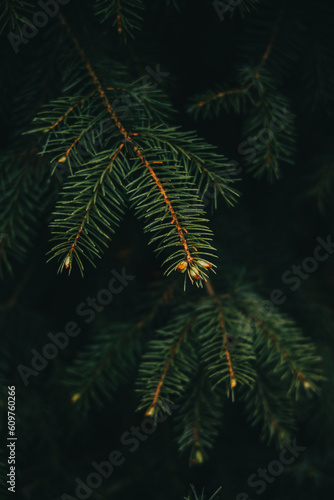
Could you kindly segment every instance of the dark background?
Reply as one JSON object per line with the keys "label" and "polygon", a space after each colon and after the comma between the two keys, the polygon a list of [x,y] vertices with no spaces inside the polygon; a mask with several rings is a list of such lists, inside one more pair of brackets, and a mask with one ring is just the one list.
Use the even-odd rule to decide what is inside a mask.
{"label": "dark background", "polygon": [[[210,494],[222,484],[221,499],[235,499],[238,492],[247,491],[252,499],[323,499],[332,491],[333,457],[331,446],[333,414],[330,404],[334,390],[300,408],[300,428],[296,440],[307,448],[300,458],[260,496],[247,486],[248,476],[278,457],[278,450],[259,441],[259,430],[248,425],[238,402],[230,403],[225,412],[223,429],[205,466],[189,467],[187,457],[179,455],[173,436],[173,423],[168,419],[132,454],[120,444],[120,436],[133,425],[140,425],[144,415],[135,413],[136,403],[132,380],[118,391],[113,400],[101,411],[91,409],[87,418],[77,413],[70,401],[70,394],[64,382],[64,365],[70,364],[76,351],[93,333],[81,322],[82,332],[55,361],[25,388],[15,367],[20,363],[29,363],[31,348],[44,346],[47,332],[61,331],[67,322],[76,319],[75,307],[89,295],[94,296],[105,284],[111,269],[125,269],[137,279],[97,317],[91,328],[128,317],[139,304],[141,295],[163,279],[159,264],[133,215],[129,212],[96,270],[88,266],[83,280],[77,271],[70,276],[58,275],[56,263],[46,264],[45,252],[49,249],[47,220],[43,220],[37,237],[33,239],[33,247],[24,262],[15,264],[14,277],[5,274],[1,289],[2,316],[0,321],[3,358],[9,383],[17,386],[17,451],[20,468],[16,498],[48,500],[57,499],[65,491],[74,496],[75,477],[84,479],[92,471],[91,462],[105,460],[112,449],[122,450],[127,461],[90,498],[163,500],[182,498],[188,493],[190,483]],[[233,82],[234,67],[242,61],[242,40],[247,36],[248,22],[269,2],[263,2],[243,19],[237,9],[222,22],[209,1],[179,1],[179,9],[154,0],[146,2],[143,30],[131,42],[132,52],[119,41],[114,31],[110,37],[110,50],[138,77],[138,69],[133,62],[133,50],[139,61],[139,74],[147,64],[169,73],[162,83],[176,111],[175,121],[186,129],[195,130],[228,157],[240,163],[242,170],[238,187],[242,195],[236,207],[229,210],[222,202],[210,219],[220,257],[216,282],[223,280],[230,268],[243,269],[258,283],[266,298],[274,288],[281,288],[288,298],[282,309],[295,317],[306,332],[324,350],[328,350],[327,369],[332,366],[333,329],[332,316],[334,273],[332,256],[293,293],[281,280],[282,273],[313,253],[318,235],[325,239],[332,231],[332,190],[326,199],[323,212],[319,211],[317,197],[308,195],[313,183],[312,176],[322,167],[321,155],[325,153],[332,161],[333,102],[317,102],[316,110],[311,112],[316,90],[307,86],[308,73],[315,74],[317,69],[312,58],[312,30],[326,35],[327,47],[333,47],[333,9],[327,2],[291,1],[286,15],[291,17],[291,26],[299,26],[291,33],[296,39],[296,58],[283,77],[276,60],[272,68],[279,88],[289,97],[295,118],[297,145],[295,165],[282,165],[282,178],[271,185],[265,179],[258,181],[249,174],[238,153],[243,115],[222,113],[218,118],[194,120],[187,112],[190,98],[216,84]],[[35,46],[46,41],[42,32],[15,58],[3,34],[4,71],[2,78],[10,83],[2,97],[14,106],[18,71],[30,58]],[[62,11],[76,28],[98,33],[100,29],[95,19],[87,17],[89,2],[72,1]],[[4,149],[17,125],[9,107],[2,117],[1,143]],[[264,34],[259,32],[254,58],[261,57],[266,45]],[[314,415],[314,422],[302,420],[306,409]],[[315,78],[320,86],[327,77],[319,72]],[[270,2],[275,13],[282,2]],[[273,29],[268,15],[268,33]],[[102,29],[104,37],[110,26]]]}

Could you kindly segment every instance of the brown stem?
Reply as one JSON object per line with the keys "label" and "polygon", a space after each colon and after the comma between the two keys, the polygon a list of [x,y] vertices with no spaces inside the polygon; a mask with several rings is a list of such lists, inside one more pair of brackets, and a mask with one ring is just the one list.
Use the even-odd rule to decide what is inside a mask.
{"label": "brown stem", "polygon": [[152,416],[154,413],[158,402],[159,396],[165,380],[166,376],[174,358],[178,351],[178,349],[181,344],[185,339],[186,335],[190,329],[197,315],[195,315],[186,325],[182,331],[181,334],[175,344],[170,350],[169,355],[165,364],[163,372],[160,378],[155,391],[154,394],[152,403],[149,409],[146,413],[146,415]]}
{"label": "brown stem", "polygon": [[298,378],[303,384],[305,388],[311,387],[310,383],[306,379],[302,372],[298,369],[296,367],[294,362],[289,355],[278,338],[264,325],[260,319],[255,316],[250,314],[250,318],[259,325],[259,326],[263,331],[277,347],[280,352],[281,352],[283,356],[292,367]]}
{"label": "brown stem", "polygon": [[223,342],[224,349],[226,357],[230,375],[230,381],[232,390],[235,387],[237,382],[232,362],[232,358],[228,346],[228,341],[225,328],[225,322],[223,310],[220,299],[216,294],[214,290],[210,280],[208,279],[205,283],[205,285],[209,294],[213,299],[216,302],[220,318],[220,324],[222,332]]}
{"label": "brown stem", "polygon": [[243,93],[246,92],[251,85],[252,84],[248,84],[246,87],[238,89],[232,89],[222,92],[217,93],[217,94],[206,101],[200,101],[198,104],[197,102],[197,106],[201,107],[207,104],[212,101],[225,96],[239,93]]}
{"label": "brown stem", "polygon": [[284,0],[282,4],[276,19],[270,39],[261,60],[261,64],[265,63],[267,60],[271,52],[277,36],[286,8],[287,8],[288,0]]}
{"label": "brown stem", "polygon": [[[81,222],[78,230],[74,240],[69,251],[68,255],[70,255],[75,249],[77,243],[80,237],[84,227],[84,225],[88,215],[91,211],[94,205],[94,201],[96,202],[97,197],[95,196],[86,210],[86,213],[83,218]],[[124,142],[122,142],[113,156],[100,179],[100,181],[96,189],[96,193],[100,190],[104,180],[111,167],[113,161],[115,160],[122,150],[124,146]],[[64,267],[69,267],[69,264],[66,266]]]}
{"label": "brown stem", "polygon": [[110,102],[97,76],[85,54],[81,48],[77,39],[73,34],[64,17],[62,14],[57,14],[61,22],[65,27],[70,35],[76,48],[82,59],[96,87],[99,94],[116,126],[121,134],[123,135],[124,141],[130,143],[130,147],[148,170],[153,180],[161,193],[170,213],[172,219],[171,223],[175,225],[177,231],[185,252],[187,262],[191,263],[193,260],[189,247],[185,232],[180,223],[170,200],[160,180],[147,160],[142,152],[135,145],[131,144],[132,140],[130,134],[125,129],[115,113],[112,109]]}

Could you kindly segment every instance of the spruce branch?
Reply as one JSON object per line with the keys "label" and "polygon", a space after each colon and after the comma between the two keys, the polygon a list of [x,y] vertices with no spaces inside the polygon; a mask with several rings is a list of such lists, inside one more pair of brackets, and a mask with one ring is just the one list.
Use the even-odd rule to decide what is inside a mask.
{"label": "spruce branch", "polygon": [[181,306],[178,309],[177,313],[165,327],[157,331],[158,338],[150,341],[147,352],[143,355],[143,360],[139,368],[138,391],[142,395],[140,404],[137,410],[146,409],[146,415],[156,418],[160,410],[164,411],[168,411],[166,404],[173,403],[171,397],[178,396],[184,392],[192,374],[197,370],[196,365],[196,356],[193,345],[188,340],[188,335],[191,335],[191,328],[194,322],[196,315],[193,311]]}
{"label": "spruce branch", "polygon": [[4,0],[4,4],[2,7],[0,14],[0,35],[7,29],[15,31],[20,35],[22,34],[22,27],[24,23],[25,23],[23,17],[32,13],[33,13],[33,6],[30,1],[20,0]]}
{"label": "spruce branch", "polygon": [[0,171],[1,175],[0,186],[1,195],[0,208],[1,215],[0,222],[0,272],[2,276],[5,268],[11,273],[13,272],[12,261],[21,261],[27,254],[33,243],[32,235],[35,235],[40,226],[43,215],[47,210],[55,195],[54,188],[48,176],[48,165],[38,156],[35,143],[19,141],[16,145],[20,153],[15,153],[14,147],[0,155]]}
{"label": "spruce branch", "polygon": [[261,59],[260,66],[264,65],[269,57],[272,51],[275,42],[277,37],[278,32],[280,28],[286,9],[288,5],[288,0],[283,0],[275,21],[272,32],[271,36]]}
{"label": "spruce branch", "polygon": [[244,404],[244,411],[250,424],[261,429],[261,439],[268,444],[276,440],[282,445],[285,441],[290,441],[297,428],[297,424],[292,400],[286,395],[285,388],[278,382],[277,384],[275,377],[271,376],[270,380],[266,378],[257,369],[257,374],[254,385],[241,393],[241,400]]}
{"label": "spruce branch", "polygon": [[245,155],[249,170],[258,178],[265,176],[270,181],[280,177],[280,167],[282,163],[293,163],[294,143],[294,132],[291,112],[286,98],[275,89],[270,73],[265,67],[273,49],[287,6],[288,2],[284,0],[280,7],[268,42],[259,62],[253,64],[243,63],[236,73],[237,87],[232,89],[224,88],[209,90],[193,98],[188,110],[196,119],[200,114],[205,118],[215,115],[219,116],[222,110],[229,112],[244,113],[248,115],[244,123],[243,140],[239,146],[238,151]]}
{"label": "spruce branch", "polygon": [[142,14],[145,9],[143,2],[140,0],[95,0],[95,8],[96,14],[100,17],[101,21],[105,21],[111,18],[113,26],[117,28],[117,31],[120,36],[124,36],[126,42],[125,34],[127,34],[134,38],[134,31],[139,30],[142,24]]}
{"label": "spruce branch", "polygon": [[217,306],[219,317],[221,333],[223,340],[223,349],[225,353],[226,361],[228,366],[228,370],[230,379],[231,389],[232,389],[236,386],[237,382],[234,365],[234,363],[232,363],[232,359],[230,351],[228,344],[228,340],[227,338],[225,320],[222,306],[219,297],[215,294],[214,290],[210,281],[206,281],[206,288],[209,294],[213,299]]}
{"label": "spruce branch", "polygon": [[[81,77],[81,89],[85,92],[79,96],[62,97],[46,106],[36,119],[41,126],[35,130],[49,134],[44,150],[57,155],[53,158],[60,164],[68,164],[71,173],[56,209],[57,218],[52,224],[54,240],[59,242],[52,251],[53,257],[61,258],[60,271],[64,268],[71,272],[73,257],[83,273],[82,255],[91,262],[100,255],[102,248],[118,223],[126,202],[125,197],[116,192],[122,183],[139,218],[150,219],[144,230],[153,233],[151,242],[155,244],[157,253],[168,253],[163,262],[170,266],[166,269],[167,275],[174,270],[184,272],[191,282],[201,286],[207,277],[207,271],[214,266],[209,260],[214,250],[211,244],[211,231],[206,227],[203,208],[195,188],[204,188],[203,195],[211,182],[230,205],[238,194],[231,186],[234,181],[232,165],[221,155],[216,155],[210,146],[193,134],[179,131],[176,127],[168,128],[163,125],[150,124],[154,114],[159,118],[165,116],[165,105],[161,107],[162,112],[152,113],[151,106],[160,109],[155,100],[159,93],[150,93],[150,86],[146,86],[144,95],[140,96],[137,88],[128,92],[135,98],[135,112],[131,117],[120,118],[110,98],[129,88],[125,86],[104,87],[86,54],[61,13],[58,17],[72,40],[95,90],[91,91]],[[111,128],[100,137],[97,126],[110,120]],[[86,149],[91,158],[85,162],[82,157],[82,146]],[[103,171],[101,160],[106,161]],[[213,197],[217,205],[217,192]],[[80,193],[75,195],[79,187]]]}
{"label": "spruce branch", "polygon": [[223,410],[224,396],[219,388],[213,390],[212,385],[204,370],[200,369],[197,376],[193,377],[189,391],[186,397],[181,398],[180,403],[181,409],[175,417],[176,425],[175,430],[178,436],[179,452],[188,452],[190,465],[202,464],[207,458],[207,453],[212,447],[220,429],[223,416]]}
{"label": "spruce branch", "polygon": [[[200,312],[196,326],[199,330],[199,334],[202,340],[201,354],[204,365],[209,375],[214,381],[214,387],[227,380],[227,394],[232,394],[232,399],[234,399],[234,391],[237,385],[251,385],[254,380],[253,360],[256,358],[252,352],[250,339],[248,335],[247,324],[241,321],[238,312],[231,305],[229,297],[225,298],[215,293],[210,281],[206,282],[206,288],[210,298],[201,300]],[[223,300],[226,305],[223,305]]]}
{"label": "spruce branch", "polygon": [[243,17],[245,16],[254,10],[259,7],[260,1],[261,0],[244,0],[239,3],[238,4],[237,6],[240,12]]}
{"label": "spruce branch", "polygon": [[250,334],[253,338],[253,347],[257,361],[260,365],[263,372],[267,372],[269,377],[273,374],[280,379],[280,383],[284,385],[288,393],[297,398],[301,396],[303,392],[307,394],[311,391],[319,392],[319,385],[323,380],[323,375],[320,366],[320,357],[317,353],[315,347],[302,333],[293,320],[284,314],[276,311],[268,311],[264,302],[255,294],[250,293],[246,294],[241,293],[234,304],[251,324]]}
{"label": "spruce branch", "polygon": [[[191,282],[199,283],[207,277],[206,270],[213,267],[205,258],[213,249],[210,243],[211,237],[211,231],[201,223],[208,220],[203,218],[204,212],[190,179],[186,172],[178,166],[169,161],[155,161],[154,158],[160,157],[156,147],[149,144],[149,149],[145,156],[141,153],[137,146],[134,146],[136,154],[140,161],[131,168],[131,176],[139,171],[138,177],[128,183],[128,191],[130,195],[130,200],[139,218],[147,218],[149,222],[145,227],[145,231],[155,233],[150,242],[157,244],[156,252],[160,253],[170,247],[178,248],[163,261],[169,264],[165,274],[169,274],[176,269],[182,272],[186,272]],[[166,152],[162,150],[163,158],[165,158]],[[154,151],[153,156],[150,150]]]}
{"label": "spruce branch", "polygon": [[[271,77],[261,64],[257,68],[245,67],[238,71],[238,79],[241,88],[230,94],[226,92],[208,92],[198,103],[198,97],[195,98],[196,103],[189,108],[190,112],[198,114],[199,110],[205,108],[205,113],[209,114],[213,111],[217,114],[222,106],[229,112],[232,104],[234,111],[247,113],[243,128],[243,140],[239,147],[240,152],[245,155],[245,159],[248,165],[249,171],[254,172],[254,176],[258,178],[265,176],[271,181],[280,176],[280,167],[282,163],[293,163],[294,147],[294,133],[293,120],[294,116],[291,111],[287,99],[278,92],[275,88]],[[247,105],[245,100],[247,96]]]}
{"label": "spruce branch", "polygon": [[67,371],[68,379],[64,382],[70,389],[72,394],[71,400],[79,409],[85,413],[92,407],[103,408],[108,400],[112,399],[113,395],[119,386],[124,385],[133,374],[140,354],[144,344],[143,339],[143,327],[139,322],[132,324],[123,323],[113,323],[112,326],[101,331],[95,336],[94,341],[77,354],[73,364]]}
{"label": "spruce branch", "polygon": [[[189,495],[185,500],[206,500],[206,498],[203,490],[200,495],[198,495],[194,486],[192,485],[190,485],[191,491],[193,496],[191,499]],[[208,500],[216,500],[216,496],[222,489],[222,487],[219,487]]]}
{"label": "spruce branch", "polygon": [[192,99],[193,103],[188,108],[189,113],[193,114],[195,119],[199,117],[201,113],[205,119],[213,115],[217,117],[221,114],[222,108],[229,112],[234,109],[238,114],[245,108],[247,93],[252,83],[248,83],[245,87],[230,89],[226,89],[222,90],[221,88],[213,90],[209,90],[197,96]]}
{"label": "spruce branch", "polygon": [[204,199],[208,189],[212,184],[215,188],[213,200],[215,209],[217,208],[218,194],[220,194],[228,205],[233,206],[239,196],[239,192],[235,189],[233,185],[238,179],[236,178],[233,165],[222,155],[215,153],[216,148],[200,138],[193,132],[181,132],[178,127],[166,127],[159,125],[148,130],[132,134],[152,141],[156,147],[167,147],[176,162],[181,160],[186,170],[198,187],[200,197]]}
{"label": "spruce branch", "polygon": [[63,257],[59,269],[60,273],[64,268],[71,272],[74,258],[83,274],[84,267],[80,255],[84,256],[94,265],[94,258],[99,257],[103,246],[107,246],[108,240],[120,222],[125,202],[122,192],[122,180],[125,176],[124,163],[119,158],[125,143],[121,143],[109,151],[100,153],[85,165],[74,175],[70,176],[54,213],[62,217],[54,220],[51,225],[55,242],[60,241],[51,252],[51,258]]}
{"label": "spruce branch", "polygon": [[[221,427],[225,388],[222,382],[228,381],[226,393],[238,397],[244,405],[250,425],[260,426],[262,438],[267,442],[277,438],[280,443],[291,438],[297,427],[295,416],[296,399],[319,390],[319,384],[323,379],[318,356],[312,343],[302,335],[291,319],[278,312],[270,312],[250,287],[223,294],[214,292],[213,285],[209,281],[206,286],[209,297],[201,296],[194,301],[178,305],[177,297],[172,301],[168,323],[153,324],[153,320],[169,301],[170,290],[163,293],[148,314],[131,325],[127,324],[123,327],[117,324],[115,330],[108,329],[103,338],[104,347],[102,354],[94,347],[95,343],[78,356],[70,375],[74,403],[90,405],[94,397],[99,405],[111,396],[115,389],[129,380],[134,374],[131,366],[136,365],[141,357],[136,385],[141,398],[138,410],[145,410],[146,415],[156,419],[161,412],[170,413],[170,404],[178,403],[178,410],[175,418],[175,429],[180,450],[189,452],[191,464],[200,464],[204,462]],[[131,337],[134,351],[129,349],[129,357],[122,352]]]}
{"label": "spruce branch", "polygon": [[93,334],[91,339],[76,356],[72,364],[68,369],[66,379],[64,383],[71,391],[71,401],[80,411],[87,412],[92,406],[96,405],[100,408],[104,407],[108,400],[112,399],[117,389],[127,383],[134,375],[143,351],[152,332],[152,328],[158,317],[163,317],[165,312],[174,303],[175,281],[163,286],[149,294],[145,294],[144,310],[136,311],[133,319],[129,322],[116,322],[104,328],[96,334]]}

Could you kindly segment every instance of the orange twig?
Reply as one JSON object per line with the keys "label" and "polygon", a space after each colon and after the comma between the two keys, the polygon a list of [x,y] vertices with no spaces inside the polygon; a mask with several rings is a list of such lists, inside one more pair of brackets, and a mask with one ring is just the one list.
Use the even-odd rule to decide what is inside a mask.
{"label": "orange twig", "polygon": [[200,107],[205,106],[203,105],[207,104],[212,101],[222,97],[228,95],[246,92],[250,86],[250,84],[245,87],[240,89],[232,89],[222,92],[220,92],[206,101],[202,101],[197,104]]}
{"label": "orange twig", "polygon": [[104,89],[108,91],[115,90],[121,90],[126,92],[130,92],[129,89],[120,87],[107,87]]}
{"label": "orange twig", "polygon": [[184,230],[181,225],[171,203],[165,190],[161,182],[154,171],[149,163],[145,158],[141,151],[135,146],[131,145],[134,152],[140,159],[145,166],[148,170],[164,199],[172,218],[171,224],[174,224],[176,228],[181,241],[183,245],[186,257],[187,262],[190,263],[194,260],[190,252],[187,240],[184,233]]}
{"label": "orange twig", "polygon": [[117,29],[119,35],[123,34],[122,33],[122,23],[120,13],[120,1],[118,0],[117,3],[116,13]]}
{"label": "orange twig", "polygon": [[307,387],[310,386],[302,372],[295,367],[295,363],[291,359],[289,355],[275,335],[264,325],[260,319],[255,316],[251,315],[250,316],[260,327],[263,330],[273,343],[275,343],[279,350],[287,361],[292,365],[296,374],[299,379],[303,384],[303,385]]}
{"label": "orange twig", "polygon": [[284,0],[281,7],[277,17],[276,20],[272,33],[271,37],[264,53],[261,60],[261,63],[264,63],[268,58],[271,52],[277,36],[278,31],[284,15],[288,2],[287,0]]}
{"label": "orange twig", "polygon": [[76,49],[80,55],[85,65],[87,70],[91,77],[93,82],[96,87],[98,92],[108,111],[115,123],[117,127],[124,137],[127,138],[128,134],[118,119],[116,115],[112,109],[108,98],[105,93],[99,80],[88,59],[87,58],[85,52],[81,48],[77,39],[72,32],[65,19],[63,15],[59,12],[58,16],[62,24],[64,25],[72,39]]}
{"label": "orange twig", "polygon": [[73,110],[83,102],[91,97],[95,94],[95,91],[88,96],[84,97],[79,101],[72,106],[68,111],[66,111],[64,115],[52,125],[48,127],[48,129],[49,131],[56,127],[56,126],[64,120],[66,116],[70,114]]}
{"label": "orange twig", "polygon": [[224,315],[220,300],[218,296],[215,293],[209,278],[205,283],[207,290],[209,294],[217,304],[219,314],[220,318],[220,324],[222,332],[223,340],[223,344],[226,357],[229,371],[230,375],[231,386],[232,390],[236,385],[237,382],[233,366],[232,361],[231,355],[228,346],[228,341],[225,328],[225,322]]}
{"label": "orange twig", "polygon": [[165,365],[163,372],[161,376],[154,394],[153,400],[149,410],[146,413],[146,415],[152,415],[157,405],[158,399],[167,374],[173,360],[177,352],[180,345],[185,339],[187,333],[191,327],[192,324],[196,317],[193,317],[188,323],[183,330],[175,345],[170,350],[170,354]]}
{"label": "orange twig", "polygon": [[[92,200],[90,204],[86,210],[86,214],[84,216],[78,229],[77,233],[68,253],[69,256],[75,249],[77,242],[80,237],[84,227],[85,222],[87,218],[87,217],[94,205],[94,200]],[[121,143],[118,149],[112,157],[102,176],[101,177],[100,181],[96,189],[97,193],[99,191],[102,185],[105,178],[111,167],[112,163],[117,157],[122,150],[124,146],[124,143]],[[94,197],[95,201],[98,198]]]}
{"label": "orange twig", "polygon": [[[64,17],[62,14],[58,14],[61,22],[66,28],[73,40],[73,42],[85,65],[102,100],[119,131],[123,135],[125,142],[132,142],[130,135],[125,129],[112,109],[110,102],[102,87],[100,82],[96,74],[86,56],[84,52],[81,48],[77,39],[73,34]],[[174,224],[184,248],[186,259],[188,263],[192,262],[193,258],[191,255],[185,234],[166,192],[161,182],[142,152],[136,147],[136,146],[130,145],[137,157],[141,160],[143,164],[148,170],[164,199],[172,218],[172,224]]]}
{"label": "orange twig", "polygon": [[69,147],[65,153],[58,161],[58,163],[64,163],[66,160],[71,151],[75,145],[81,138],[84,135],[85,131],[79,135],[73,142]]}

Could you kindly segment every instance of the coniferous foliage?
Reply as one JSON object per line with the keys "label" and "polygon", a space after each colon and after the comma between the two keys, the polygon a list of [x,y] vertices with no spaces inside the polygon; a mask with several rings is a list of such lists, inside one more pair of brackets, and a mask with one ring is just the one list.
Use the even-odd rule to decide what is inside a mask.
{"label": "coniferous foliage", "polygon": [[[331,468],[334,444],[331,433],[333,385],[332,295],[332,213],[333,157],[328,139],[332,136],[334,40],[329,20],[334,8],[325,2],[273,0],[215,1],[204,6],[189,1],[105,0],[37,3],[27,0],[5,1],[0,18],[4,78],[0,89],[3,120],[0,157],[0,267],[3,297],[0,302],[0,323],[4,355],[0,363],[1,401],[5,434],[7,430],[7,386],[16,387],[17,489],[23,499],[63,500],[78,497],[77,483],[93,498],[184,499],[188,500],[252,498],[250,475],[298,444],[302,453],[267,484],[270,498],[321,499],[332,482],[326,470]],[[114,449],[122,458],[96,487],[88,478]],[[0,493],[8,496],[6,448],[0,448]]]}

